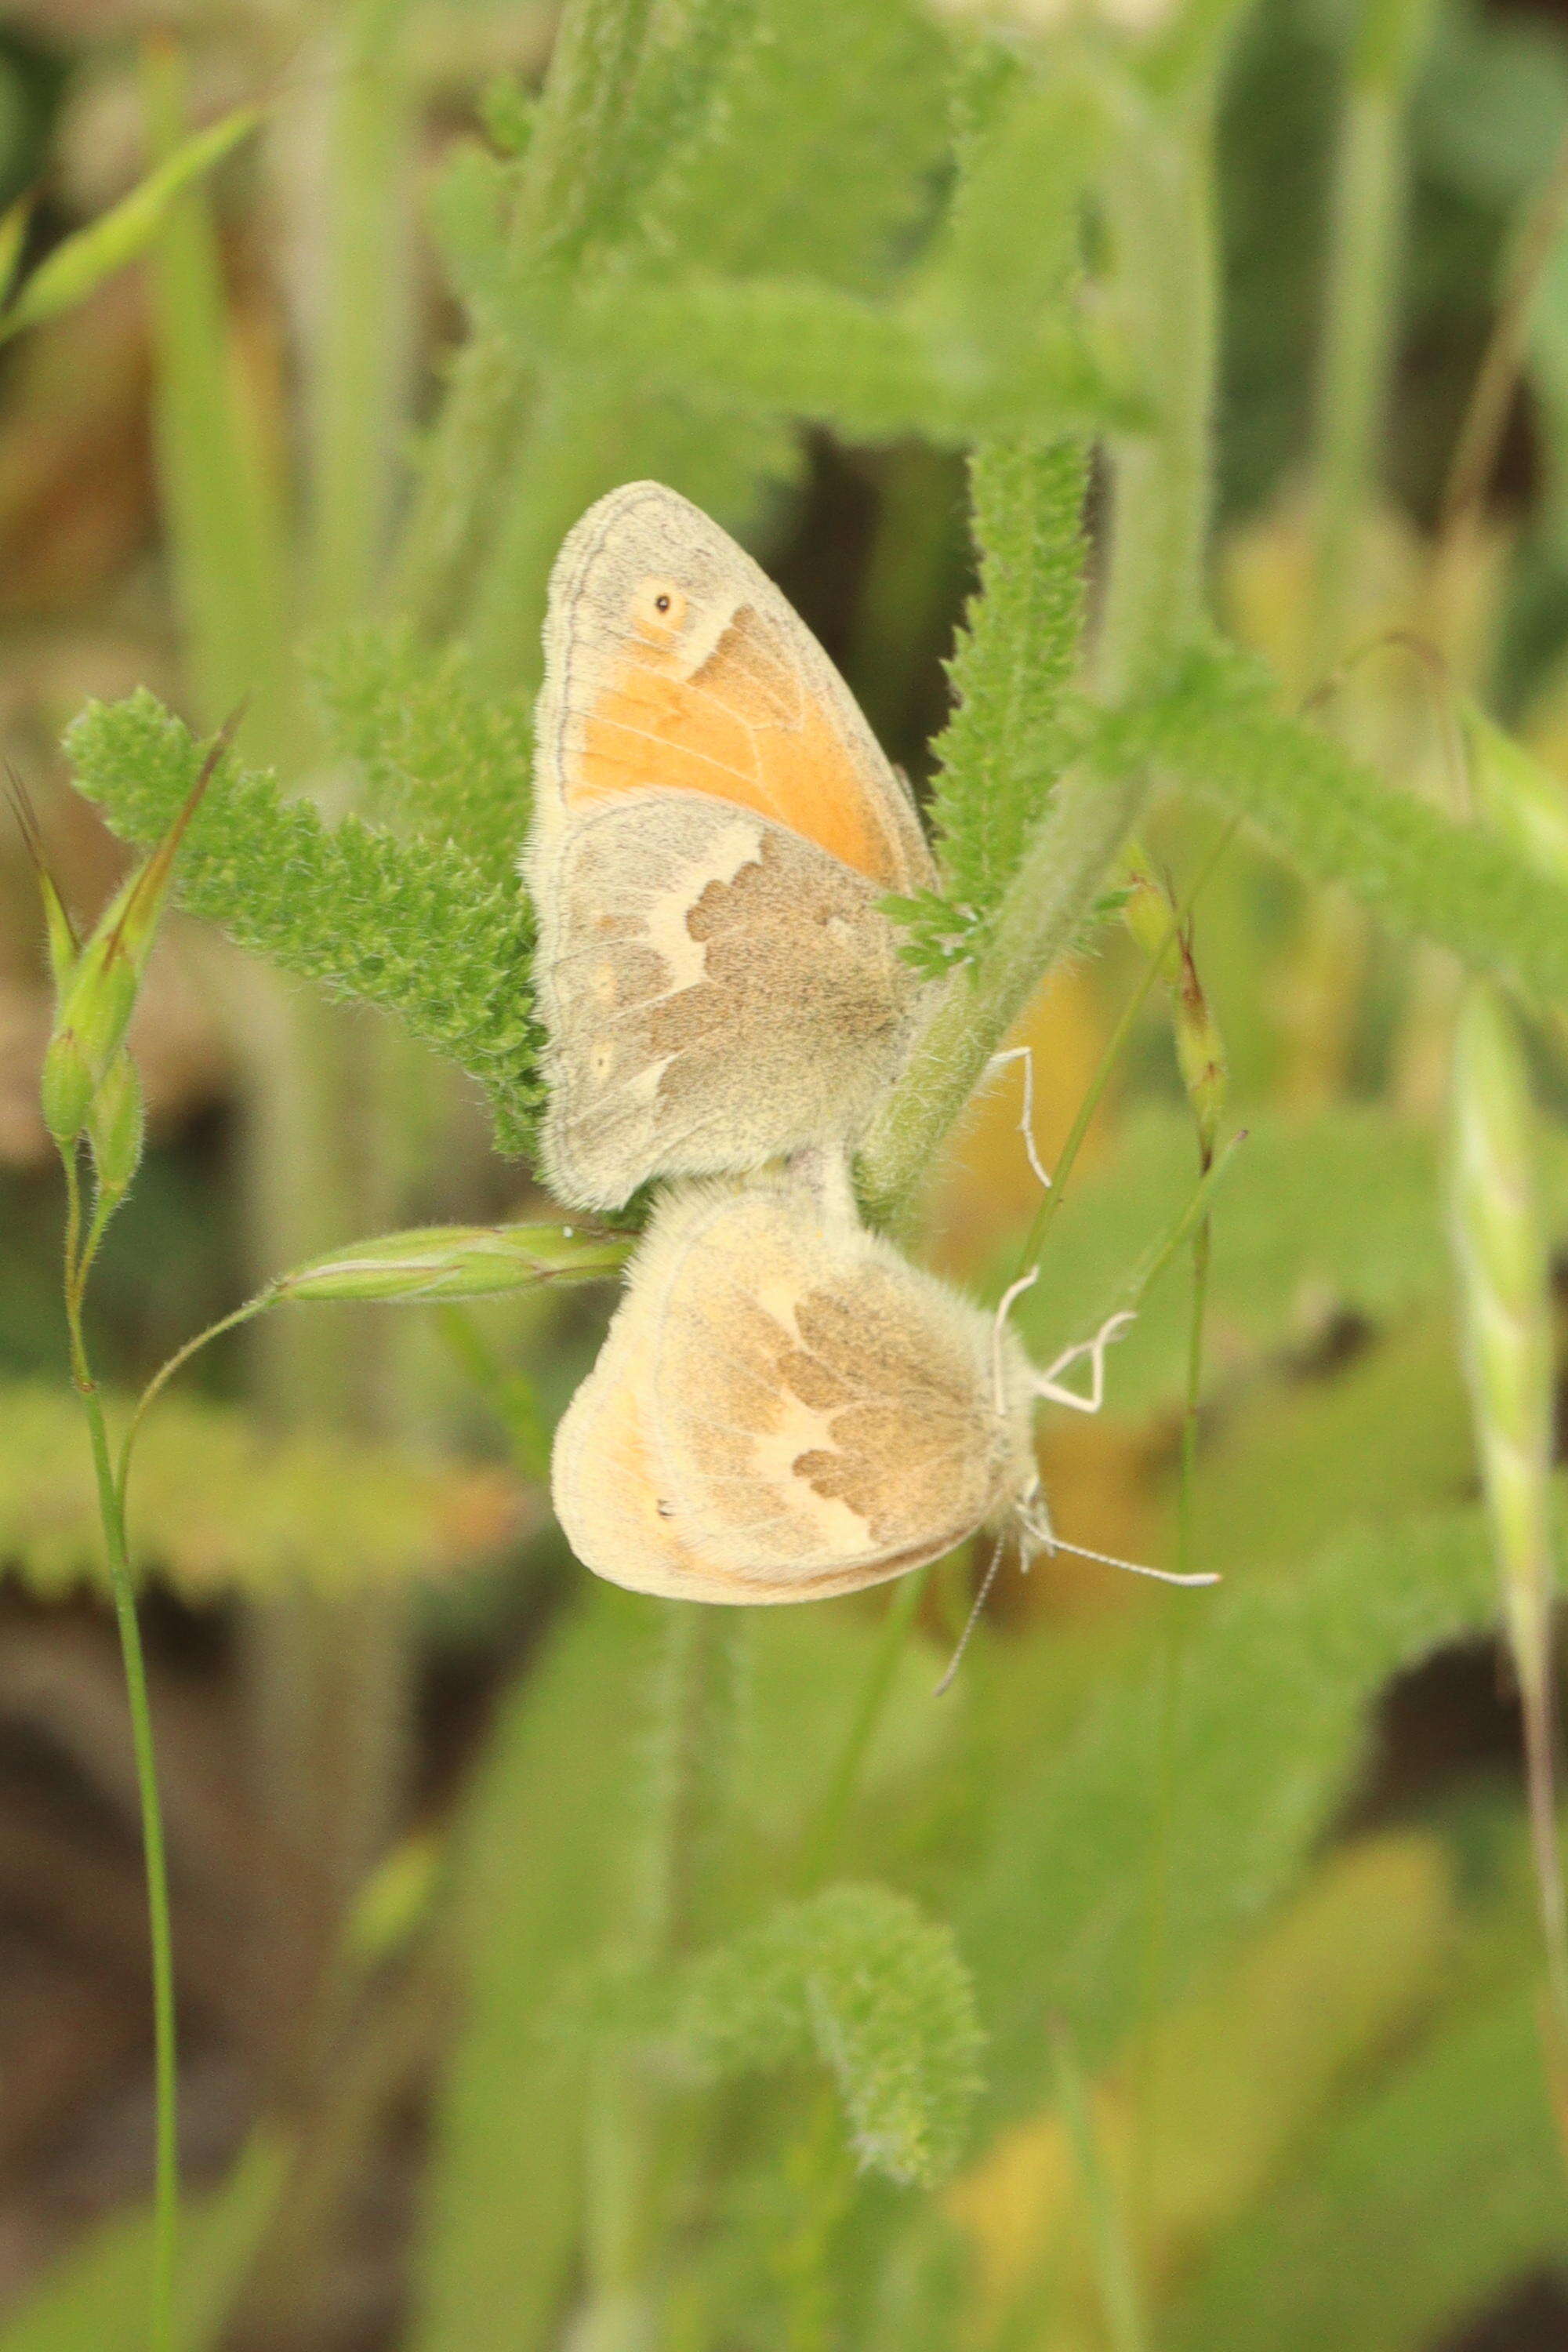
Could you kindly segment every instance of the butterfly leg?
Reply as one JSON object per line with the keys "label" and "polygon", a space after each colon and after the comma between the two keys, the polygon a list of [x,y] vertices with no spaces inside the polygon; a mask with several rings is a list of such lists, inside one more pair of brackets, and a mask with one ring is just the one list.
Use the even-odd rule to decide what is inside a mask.
{"label": "butterfly leg", "polygon": [[1024,1073],[1022,1107],[1018,1129],[1030,1168],[1044,1190],[1051,1190],[1051,1179],[1041,1162],[1034,1137],[1034,1070],[1032,1047],[1025,1045],[1002,1050],[993,1056],[988,1066],[988,1070],[996,1070],[1015,1061],[1022,1061]]}
{"label": "butterfly leg", "polygon": [[[1100,1412],[1103,1403],[1105,1351],[1135,1319],[1131,1310],[1121,1310],[1110,1317],[1092,1339],[1071,1346],[1035,1378],[1035,1391],[1039,1397],[1089,1414]],[[1086,1358],[1090,1364],[1090,1381],[1088,1394],[1066,1385],[1061,1376],[1074,1365]]]}

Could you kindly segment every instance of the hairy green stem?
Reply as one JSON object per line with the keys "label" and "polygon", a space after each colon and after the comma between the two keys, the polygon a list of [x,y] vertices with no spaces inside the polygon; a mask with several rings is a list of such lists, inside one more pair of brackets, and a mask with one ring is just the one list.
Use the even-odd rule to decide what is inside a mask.
{"label": "hairy green stem", "polygon": [[1384,425],[1393,336],[1390,311],[1403,172],[1399,97],[1384,87],[1355,81],[1346,100],[1337,163],[1323,337],[1318,391],[1317,457],[1307,684],[1314,685],[1344,653],[1348,614],[1360,577],[1357,554],[1379,486],[1378,451]]}
{"label": "hairy green stem", "polygon": [[[655,1625],[647,1749],[638,1792],[644,1811],[622,1941],[623,1957],[638,1971],[652,1974],[689,1948],[701,1925],[731,1799],[734,1762],[732,1730],[742,1612],[692,1603],[667,1603]],[[586,2310],[574,2337],[589,2352],[633,2352],[648,2341],[650,2276],[663,2220],[661,2149],[668,2128],[668,2101],[635,2047],[606,2048],[596,2063],[587,2111]]]}
{"label": "hairy green stem", "polygon": [[[558,280],[579,252],[616,176],[618,135],[635,88],[653,0],[566,0],[508,233],[517,280]],[[436,635],[456,620],[495,518],[496,485],[507,478],[517,437],[530,409],[535,359],[517,334],[482,320],[453,364],[446,400],[431,439],[396,565],[395,600],[423,632]]]}
{"label": "hairy green stem", "polygon": [[[287,766],[297,759],[301,737],[286,655],[289,598],[279,488],[263,458],[259,436],[240,393],[216,226],[208,192],[198,187],[188,190],[172,208],[153,248],[152,274],[156,373],[154,412],[160,489],[191,684],[204,717],[214,725],[248,696],[248,740]],[[186,132],[184,62],[170,42],[153,39],[144,50],[142,89],[150,144],[156,154],[171,153]]]}
{"label": "hairy green stem", "polygon": [[813,1892],[831,1874],[847,1821],[858,1787],[862,1769],[882,1717],[927,1580],[928,1570],[914,1570],[895,1586],[845,1740],[833,1771],[805,1838],[798,1873],[798,1889],[803,1894]]}
{"label": "hairy green stem", "polygon": [[1345,653],[1359,572],[1358,550],[1379,489],[1396,320],[1395,289],[1408,172],[1405,111],[1427,11],[1427,0],[1371,0],[1351,60],[1335,167],[1323,328],[1317,392],[1315,492],[1308,668],[1312,685]]}
{"label": "hairy green stem", "polygon": [[[1113,706],[1162,686],[1201,624],[1211,484],[1211,436],[1215,361],[1215,244],[1213,215],[1210,92],[1185,93],[1167,119],[1131,102],[1104,191],[1116,251],[1123,327],[1155,411],[1147,433],[1115,436],[1110,445],[1112,523],[1097,667],[1100,694]],[[1153,780],[1142,765],[1110,775],[1085,761],[1061,778],[998,911],[990,944],[977,968],[946,982],[921,1022],[904,1074],[866,1138],[859,1171],[870,1211],[891,1222],[905,1216],[937,1150],[1049,964],[1071,943],[1121,844],[1137,819]]]}
{"label": "hairy green stem", "polygon": [[942,1139],[959,1117],[996,1050],[1051,962],[1069,945],[1121,842],[1135,822],[1149,786],[1142,772],[1110,781],[1083,765],[1063,776],[999,910],[992,944],[980,967],[946,983],[917,1033],[905,1069],[864,1140],[858,1173],[863,1195],[872,1214],[896,1223],[912,1215],[918,1189]]}
{"label": "hairy green stem", "polygon": [[354,0],[335,39],[324,190],[324,264],[313,310],[311,567],[310,607],[318,625],[340,626],[370,607],[385,548],[410,339],[406,292],[410,276],[405,221],[409,154],[408,98],[400,47],[410,0]]}
{"label": "hairy green stem", "polygon": [[97,1492],[126,1685],[142,1837],[153,2002],[155,2101],[154,2218],[149,2332],[150,2352],[174,2352],[174,2298],[179,2211],[176,2015],[168,1874],[146,1671],[129,1556],[123,1494],[114,1474],[101,1400],[93,1378],[82,1320],[83,1268],[76,1251],[81,1225],[79,1178],[74,1149],[62,1150],[68,1193],[65,1297],[72,1375],[88,1422]]}
{"label": "hairy green stem", "polygon": [[1154,410],[1149,431],[1115,436],[1110,442],[1111,533],[1097,662],[1099,691],[1113,706],[1162,686],[1202,625],[1212,486],[1218,287],[1212,147],[1214,91],[1207,84],[1184,95],[1167,121],[1130,110],[1106,191],[1107,216],[1116,253],[1120,324]]}

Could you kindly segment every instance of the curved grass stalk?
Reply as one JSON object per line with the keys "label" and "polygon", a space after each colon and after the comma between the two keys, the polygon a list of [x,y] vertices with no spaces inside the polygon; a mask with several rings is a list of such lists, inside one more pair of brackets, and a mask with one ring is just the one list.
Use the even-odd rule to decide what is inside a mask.
{"label": "curved grass stalk", "polygon": [[[1119,259],[1122,325],[1155,404],[1149,431],[1111,438],[1112,520],[1105,601],[1097,662],[1099,693],[1111,708],[1163,684],[1200,628],[1210,503],[1217,272],[1212,195],[1211,92],[1205,84],[1157,118],[1127,97],[1121,136],[1103,192]],[[1060,778],[997,913],[987,951],[974,971],[956,973],[941,989],[919,1030],[904,1073],[868,1134],[859,1162],[862,1190],[871,1213],[894,1224],[908,1221],[924,1173],[1042,974],[1078,934],[1103,877],[1147,799],[1154,778],[1147,762],[1132,761],[1114,774],[1084,759]]]}
{"label": "curved grass stalk", "polygon": [[80,1181],[74,1148],[61,1153],[67,1185],[68,1213],[65,1259],[65,1299],[72,1375],[88,1423],[99,1505],[127,1693],[143,1848],[153,2000],[155,2111],[153,2241],[148,2338],[150,2352],[173,2352],[174,2285],[179,2220],[176,2012],[167,1863],[145,1664],[129,1554],[122,1488],[115,1475],[101,1401],[92,1372],[81,1317],[85,1280],[96,1238],[82,1247]]}

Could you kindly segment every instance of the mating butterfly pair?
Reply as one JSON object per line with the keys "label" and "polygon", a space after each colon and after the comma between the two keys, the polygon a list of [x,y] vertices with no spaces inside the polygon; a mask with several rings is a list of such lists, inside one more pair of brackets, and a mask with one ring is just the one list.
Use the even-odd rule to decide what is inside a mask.
{"label": "mating butterfly pair", "polygon": [[1010,1331],[859,1224],[848,1187],[847,1152],[901,1064],[921,990],[880,901],[935,881],[915,809],[833,666],[787,602],[721,530],[669,488],[640,482],[601,499],[567,537],[552,577],[537,737],[535,814],[524,869],[538,910],[540,1007],[548,1035],[544,1171],[563,1203],[616,1208],[648,1179],[668,1179],[599,1358],[560,1424],[552,1466],[555,1508],[579,1559],[608,1580],[647,1592],[733,1603],[795,1601],[860,1588],[934,1559],[984,1523],[1015,1514],[1037,1542],[1047,1542],[1030,1424],[1039,1393],[1083,1402],[1033,1369]]}

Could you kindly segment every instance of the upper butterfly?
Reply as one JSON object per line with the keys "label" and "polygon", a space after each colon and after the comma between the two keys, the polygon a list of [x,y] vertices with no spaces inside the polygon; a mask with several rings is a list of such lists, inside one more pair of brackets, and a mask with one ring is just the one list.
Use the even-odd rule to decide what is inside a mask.
{"label": "upper butterfly", "polygon": [[566,1204],[613,1209],[654,1176],[746,1171],[807,1144],[850,1141],[898,1070],[919,985],[879,900],[931,886],[934,871],[911,801],[826,655],[759,567],[700,510],[665,486],[626,485],[594,505],[565,540],[551,579],[536,741],[534,815],[523,868],[539,915],[539,1006],[547,1034],[543,1171]]}

